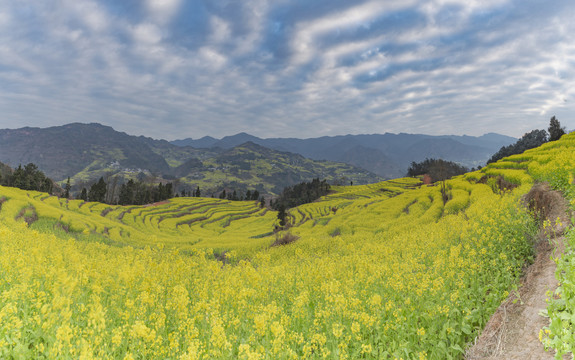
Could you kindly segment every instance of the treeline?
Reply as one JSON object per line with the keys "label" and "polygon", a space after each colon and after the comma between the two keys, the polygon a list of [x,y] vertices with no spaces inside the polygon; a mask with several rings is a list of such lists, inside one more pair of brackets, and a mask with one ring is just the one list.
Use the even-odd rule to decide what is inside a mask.
{"label": "treeline", "polygon": [[0,171],[0,184],[4,186],[16,187],[25,190],[30,190],[44,192],[52,194],[54,187],[54,182],[41,171],[38,168],[35,164],[29,163],[23,167],[20,165],[14,171],[8,166],[2,163],[2,168]]}
{"label": "treeline", "polygon": [[528,133],[527,133],[515,143],[510,145],[501,147],[499,151],[492,156],[487,162],[487,164],[495,162],[505,157],[513,155],[522,153],[527,150],[538,147],[547,142],[547,132],[544,130],[534,130]]}
{"label": "treeline", "polygon": [[256,200],[261,200],[259,191],[258,190],[254,190],[253,192],[249,190],[248,189],[244,196],[244,194],[240,192],[239,195],[236,190],[226,192],[225,188],[219,195],[220,200],[221,199],[225,199],[235,201],[251,200],[258,201]]}
{"label": "treeline", "polygon": [[89,189],[83,188],[80,194],[79,198],[86,201],[93,201],[111,204],[128,205],[142,205],[166,200],[174,197],[173,183],[160,183],[156,186],[139,181],[129,180],[125,183],[121,184],[117,196],[116,193],[116,185],[110,188],[102,176],[97,182],[91,185]]}
{"label": "treeline", "polygon": [[304,182],[291,186],[285,187],[284,189],[277,199],[271,201],[271,207],[276,210],[287,209],[303,204],[312,202],[329,193],[331,187],[326,180],[319,180],[319,178],[315,178],[310,182]]}
{"label": "treeline", "polygon": [[454,162],[439,159],[429,158],[421,162],[412,162],[408,169],[407,176],[411,177],[428,174],[432,179],[432,181],[442,181],[451,178],[451,177],[463,174],[469,171],[469,169]]}
{"label": "treeline", "polygon": [[554,141],[560,139],[565,133],[565,129],[561,125],[554,115],[550,120],[548,131],[542,130],[534,130],[526,134],[515,143],[507,146],[504,146],[487,161],[488,164],[509,156],[522,153],[527,150],[538,147],[549,141]]}

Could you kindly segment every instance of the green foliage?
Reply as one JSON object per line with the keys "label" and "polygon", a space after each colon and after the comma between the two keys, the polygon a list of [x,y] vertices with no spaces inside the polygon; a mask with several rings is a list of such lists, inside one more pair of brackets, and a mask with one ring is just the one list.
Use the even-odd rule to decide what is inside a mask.
{"label": "green foliage", "polygon": [[450,161],[439,159],[429,158],[421,162],[412,162],[408,169],[407,176],[411,177],[428,174],[432,179],[434,181],[442,181],[451,178],[451,177],[463,174],[469,171],[469,169]]}
{"label": "green foliage", "polygon": [[51,179],[45,176],[43,172],[39,170],[35,164],[29,163],[24,168],[20,165],[13,172],[8,170],[0,183],[1,184],[18,188],[25,190],[31,190],[52,193],[54,185]]}
{"label": "green foliage", "polygon": [[547,142],[547,133],[543,130],[534,130],[530,132],[525,134],[524,134],[522,138],[518,140],[515,144],[504,146],[495,154],[488,160],[487,164],[492,163],[509,156],[516,154],[520,154],[529,149],[538,147]]}
{"label": "green foliage", "polygon": [[555,141],[560,139],[565,133],[565,129],[561,127],[560,123],[556,118],[554,115],[550,120],[549,129],[548,127],[549,137],[549,141]]}
{"label": "green foliage", "polygon": [[64,197],[64,198],[68,199],[70,196],[71,185],[70,182],[70,177],[68,177],[64,190],[65,190]]}
{"label": "green foliage", "polygon": [[107,185],[104,180],[103,177],[100,177],[99,181],[91,186],[88,194],[88,198],[90,201],[97,202],[105,202],[106,195],[107,189]]}
{"label": "green foliage", "polygon": [[286,225],[287,224],[286,219],[287,215],[285,206],[282,204],[280,204],[278,209],[278,213],[277,217],[279,221],[279,225],[282,227]]}
{"label": "green foliage", "polygon": [[280,195],[274,202],[272,207],[277,210],[281,208],[288,209],[300,205],[312,202],[329,193],[331,187],[326,180],[320,181],[318,177],[309,182],[304,182],[291,186],[285,188]]}
{"label": "green foliage", "polygon": [[86,188],[83,188],[82,190],[79,198],[84,201],[88,201],[88,194]]}

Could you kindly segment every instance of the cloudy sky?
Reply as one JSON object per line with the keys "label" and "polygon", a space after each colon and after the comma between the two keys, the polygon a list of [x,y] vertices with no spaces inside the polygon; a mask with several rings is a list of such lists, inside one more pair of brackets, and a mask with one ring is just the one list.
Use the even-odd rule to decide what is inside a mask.
{"label": "cloudy sky", "polygon": [[394,132],[479,135],[492,131],[517,137],[532,129],[546,127],[554,114],[568,130],[575,128],[575,3],[571,0],[121,0],[0,0],[0,128],[45,127],[75,122],[99,122],[131,134],[170,139],[209,136],[220,137],[244,131],[260,137],[313,137],[329,135]]}

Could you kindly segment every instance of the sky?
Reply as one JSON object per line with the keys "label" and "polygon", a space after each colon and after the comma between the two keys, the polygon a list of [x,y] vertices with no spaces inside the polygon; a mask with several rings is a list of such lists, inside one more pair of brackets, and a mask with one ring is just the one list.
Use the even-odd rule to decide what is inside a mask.
{"label": "sky", "polygon": [[47,127],[75,122],[104,124],[126,133],[170,140],[211,136],[218,138],[243,132],[262,137],[294,137],[305,138],[348,134],[401,133],[476,135],[492,132],[518,137],[533,129],[546,129],[553,115],[569,130],[575,128],[575,2],[568,0],[209,0],[0,0],[0,128]]}

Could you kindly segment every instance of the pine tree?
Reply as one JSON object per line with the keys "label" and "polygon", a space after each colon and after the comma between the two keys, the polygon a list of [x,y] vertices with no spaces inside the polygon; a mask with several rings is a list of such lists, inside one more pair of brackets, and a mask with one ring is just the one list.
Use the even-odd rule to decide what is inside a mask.
{"label": "pine tree", "polygon": [[89,200],[92,201],[99,202],[103,202],[105,201],[105,197],[107,190],[107,186],[102,176],[97,183],[93,184],[90,188],[88,195]]}
{"label": "pine tree", "polygon": [[88,200],[88,197],[86,188],[83,188],[81,192],[80,199],[86,201]]}
{"label": "pine tree", "polygon": [[554,115],[550,120],[550,122],[548,130],[550,137],[549,141],[553,141],[558,140],[565,134],[565,129],[561,127],[560,122],[556,118]]}
{"label": "pine tree", "polygon": [[70,181],[70,177],[68,177],[65,187],[65,191],[64,198],[69,199],[70,195],[71,186]]}
{"label": "pine tree", "polygon": [[286,217],[287,215],[285,206],[282,204],[280,204],[277,217],[279,220],[279,225],[283,227],[284,226],[286,225]]}

